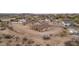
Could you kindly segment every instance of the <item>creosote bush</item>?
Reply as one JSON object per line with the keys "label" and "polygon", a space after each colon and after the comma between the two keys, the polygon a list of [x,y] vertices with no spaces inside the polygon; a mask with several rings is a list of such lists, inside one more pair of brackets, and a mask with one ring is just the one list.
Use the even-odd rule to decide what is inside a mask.
{"label": "creosote bush", "polygon": [[72,41],[68,41],[64,43],[66,46],[79,46],[79,40],[70,40]]}
{"label": "creosote bush", "polygon": [[50,38],[50,36],[48,35],[43,35],[43,39],[45,40],[49,40]]}
{"label": "creosote bush", "polygon": [[29,39],[28,44],[32,44],[36,41],[31,40],[30,41]]}
{"label": "creosote bush", "polygon": [[63,37],[67,35],[67,31],[65,30],[63,31],[59,34],[62,38]]}
{"label": "creosote bush", "polygon": [[25,37],[24,36],[23,41],[27,41],[28,39]]}
{"label": "creosote bush", "polygon": [[4,38],[9,39],[13,38],[15,36],[8,34],[3,34]]}
{"label": "creosote bush", "polygon": [[0,27],[0,30],[6,30],[6,27]]}

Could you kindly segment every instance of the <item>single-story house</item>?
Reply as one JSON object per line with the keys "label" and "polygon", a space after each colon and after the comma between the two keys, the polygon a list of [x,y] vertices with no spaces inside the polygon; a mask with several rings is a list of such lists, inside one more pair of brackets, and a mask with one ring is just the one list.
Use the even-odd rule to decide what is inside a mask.
{"label": "single-story house", "polygon": [[25,23],[27,21],[24,19],[19,19],[18,23]]}
{"label": "single-story house", "polygon": [[20,23],[21,24],[26,22],[26,20],[24,19],[20,19],[17,21],[10,22],[16,24]]}
{"label": "single-story house", "polygon": [[12,20],[10,19],[6,19],[8,18],[4,19],[1,19],[1,21],[6,22]]}
{"label": "single-story house", "polygon": [[45,19],[46,22],[50,22],[50,19]]}
{"label": "single-story house", "polygon": [[74,24],[73,23],[71,20],[63,20],[62,23],[64,27],[68,27]]}

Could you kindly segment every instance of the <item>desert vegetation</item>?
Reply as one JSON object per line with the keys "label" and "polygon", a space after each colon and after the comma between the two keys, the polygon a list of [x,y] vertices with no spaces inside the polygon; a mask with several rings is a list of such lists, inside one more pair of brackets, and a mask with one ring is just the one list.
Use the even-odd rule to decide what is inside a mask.
{"label": "desert vegetation", "polygon": [[68,41],[64,43],[66,46],[79,46],[79,39],[75,39]]}
{"label": "desert vegetation", "polygon": [[[0,45],[4,45],[13,46],[13,45],[18,46],[25,46],[23,45],[28,46],[45,46],[58,45],[73,46],[79,46],[79,39],[78,41],[79,34],[78,36],[79,30],[79,14],[0,14]],[[73,29],[77,28],[78,31],[75,31],[78,32],[78,34],[77,32],[76,34],[74,30],[73,32],[71,29],[69,33],[68,28],[72,28]],[[71,23],[68,24],[63,21],[66,20],[65,21],[67,20],[72,21],[73,26],[72,24],[71,26]],[[71,35],[70,32],[74,33],[74,34]],[[74,37],[73,39],[71,38]],[[66,25],[68,26],[65,26]]]}
{"label": "desert vegetation", "polygon": [[44,34],[46,35],[43,35],[43,39],[45,40],[49,40],[51,37],[51,36],[47,34],[48,35]]}

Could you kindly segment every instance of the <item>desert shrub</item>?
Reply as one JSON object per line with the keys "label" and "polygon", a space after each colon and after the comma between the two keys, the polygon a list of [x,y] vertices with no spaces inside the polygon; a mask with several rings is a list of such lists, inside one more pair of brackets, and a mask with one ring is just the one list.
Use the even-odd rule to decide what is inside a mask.
{"label": "desert shrub", "polygon": [[75,23],[79,24],[79,18],[77,19],[75,19],[74,22],[77,22]]}
{"label": "desert shrub", "polygon": [[36,41],[31,40],[30,41],[29,39],[28,44],[32,44]]}
{"label": "desert shrub", "polygon": [[16,46],[21,46],[21,44],[16,44]]}
{"label": "desert shrub", "polygon": [[18,22],[18,19],[12,19],[9,21],[14,22]]}
{"label": "desert shrub", "polygon": [[8,40],[8,43],[12,43],[12,40]]}
{"label": "desert shrub", "polygon": [[7,28],[5,27],[0,27],[0,30],[5,30]]}
{"label": "desert shrub", "polygon": [[21,39],[17,36],[15,36],[16,41],[17,39]]}
{"label": "desert shrub", "polygon": [[43,35],[43,39],[45,40],[49,40],[50,39],[50,35]]}
{"label": "desert shrub", "polygon": [[3,22],[1,20],[0,18],[0,22]]}
{"label": "desert shrub", "polygon": [[46,44],[46,46],[50,46],[50,44]]}
{"label": "desert shrub", "polygon": [[71,21],[75,22],[75,23],[79,24],[79,15],[76,15],[71,17]]}
{"label": "desert shrub", "polygon": [[8,22],[0,22],[0,30],[5,30],[7,28],[8,24]]}
{"label": "desert shrub", "polygon": [[63,31],[59,34],[62,38],[63,37],[67,35],[67,31],[65,30]]}
{"label": "desert shrub", "polygon": [[23,37],[22,40],[23,45],[26,41],[27,41],[29,40],[25,37]]}
{"label": "desert shrub", "polygon": [[40,46],[42,44],[35,44],[35,46]]}
{"label": "desert shrub", "polygon": [[7,26],[7,28],[13,31],[14,31],[13,27],[11,26]]}
{"label": "desert shrub", "polygon": [[3,41],[0,41],[1,44]]}
{"label": "desert shrub", "polygon": [[25,37],[24,36],[23,41],[27,41],[28,39]]}
{"label": "desert shrub", "polygon": [[0,39],[3,39],[4,38],[3,34],[0,34]]}
{"label": "desert shrub", "polygon": [[15,16],[16,19],[22,19],[24,17],[20,16]]}
{"label": "desert shrub", "polygon": [[68,41],[64,43],[66,46],[79,46],[79,40],[70,40],[72,41]]}
{"label": "desert shrub", "polygon": [[2,39],[1,35],[0,38],[1,39]]}
{"label": "desert shrub", "polygon": [[6,39],[10,39],[14,37],[13,35],[7,34],[3,34],[4,38]]}
{"label": "desert shrub", "polygon": [[8,23],[9,22],[1,22],[1,25],[0,26],[3,27],[7,27]]}

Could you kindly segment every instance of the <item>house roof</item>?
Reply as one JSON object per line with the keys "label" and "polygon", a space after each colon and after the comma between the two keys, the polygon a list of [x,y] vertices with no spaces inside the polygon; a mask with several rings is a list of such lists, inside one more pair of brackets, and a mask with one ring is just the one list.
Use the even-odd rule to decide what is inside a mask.
{"label": "house roof", "polygon": [[78,33],[74,33],[71,35],[74,35],[78,37],[79,37],[79,31]]}
{"label": "house roof", "polygon": [[1,21],[10,21],[12,19],[6,19],[8,18],[4,19],[1,19]]}
{"label": "house roof", "polygon": [[64,23],[74,23],[70,20],[63,20]]}

